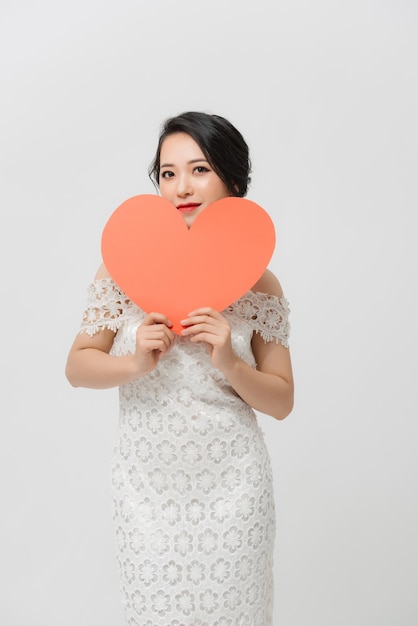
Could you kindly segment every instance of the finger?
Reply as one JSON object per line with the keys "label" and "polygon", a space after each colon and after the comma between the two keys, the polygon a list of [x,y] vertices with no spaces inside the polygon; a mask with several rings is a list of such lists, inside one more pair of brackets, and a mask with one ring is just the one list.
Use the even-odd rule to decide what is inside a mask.
{"label": "finger", "polygon": [[161,313],[156,312],[152,312],[147,314],[143,320],[142,325],[148,326],[154,324],[163,324],[169,328],[172,326],[172,323],[167,316]]}
{"label": "finger", "polygon": [[169,349],[171,345],[162,339],[159,340],[154,340],[150,345],[150,350],[148,351],[158,351],[162,353],[166,353]]}
{"label": "finger", "polygon": [[216,317],[219,319],[223,319],[223,316],[216,310],[211,307],[201,307],[191,311],[188,315],[188,319],[192,316],[199,315],[208,315],[212,317]]}
{"label": "finger", "polygon": [[173,341],[173,335],[167,327],[163,326],[156,326],[152,325],[137,329],[137,340],[154,340],[162,338],[167,339],[168,343]]}
{"label": "finger", "polygon": [[143,334],[147,336],[154,336],[157,334],[163,334],[171,338],[175,337],[173,333],[165,324],[150,324],[152,325],[144,326],[142,325],[138,327],[138,332]]}
{"label": "finger", "polygon": [[195,343],[202,342],[207,343],[213,347],[217,346],[221,346],[223,344],[222,337],[218,335],[208,332],[199,332],[201,333],[194,334],[190,336],[190,341]]}
{"label": "finger", "polygon": [[170,348],[170,344],[168,344],[162,339],[154,339],[152,340],[148,340],[139,344],[138,349],[139,347],[139,352],[148,353],[155,351],[163,352],[163,353],[167,352]]}
{"label": "finger", "polygon": [[154,338],[157,334],[162,333],[169,337],[171,341],[174,340],[174,335],[172,331],[166,325],[162,323],[158,324],[154,324],[143,324],[139,325],[137,331],[137,335],[148,336],[148,337],[153,336]]}
{"label": "finger", "polygon": [[152,325],[142,330],[142,332],[138,332],[137,341],[138,341],[138,345],[144,347],[148,352],[150,349],[150,344],[154,345],[157,341],[159,346],[162,342],[167,350],[173,343],[174,339],[173,333],[163,325],[159,327]]}
{"label": "finger", "polygon": [[222,316],[216,317],[206,314],[201,314],[197,315],[191,316],[183,320],[181,320],[181,324],[186,327],[202,323],[206,323],[215,326],[223,326],[227,327],[228,325],[227,321]]}
{"label": "finger", "polygon": [[201,333],[205,333],[209,334],[213,336],[221,336],[226,333],[224,328],[217,326],[213,324],[203,323],[198,323],[187,327],[181,331],[181,335],[185,336],[190,335],[196,335]]}

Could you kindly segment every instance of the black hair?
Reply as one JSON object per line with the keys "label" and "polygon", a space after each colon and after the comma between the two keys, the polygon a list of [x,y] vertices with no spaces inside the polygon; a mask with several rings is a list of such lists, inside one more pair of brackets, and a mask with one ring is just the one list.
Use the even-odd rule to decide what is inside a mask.
{"label": "black hair", "polygon": [[160,134],[156,153],[148,171],[149,176],[158,189],[159,185],[160,165],[160,156],[162,143],[168,136],[177,133],[186,133],[194,139],[201,149],[212,168],[221,179],[233,196],[242,197],[246,195],[250,181],[251,163],[248,146],[240,132],[226,119],[217,115],[191,111],[169,118],[163,123]]}

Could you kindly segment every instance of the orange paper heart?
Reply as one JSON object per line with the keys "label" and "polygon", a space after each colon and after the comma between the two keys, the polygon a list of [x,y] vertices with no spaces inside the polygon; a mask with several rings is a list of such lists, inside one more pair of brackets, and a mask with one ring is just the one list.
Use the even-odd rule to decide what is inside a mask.
{"label": "orange paper heart", "polygon": [[103,261],[111,276],[129,298],[145,311],[164,313],[173,323],[173,330],[178,334],[182,328],[180,321],[196,308],[209,306],[221,311],[249,290],[263,274],[273,254],[275,243],[275,232],[273,223],[266,211],[254,202],[241,198],[229,197],[215,202],[207,207],[197,217],[189,229],[175,206],[163,198],[152,195],[139,195],[126,200],[112,213],[103,230],[101,246]]}

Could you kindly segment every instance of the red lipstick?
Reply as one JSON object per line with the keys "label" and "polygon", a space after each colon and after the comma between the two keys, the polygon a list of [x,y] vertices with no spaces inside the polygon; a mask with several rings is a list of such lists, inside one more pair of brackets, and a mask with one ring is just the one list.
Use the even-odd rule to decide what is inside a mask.
{"label": "red lipstick", "polygon": [[199,204],[201,203],[187,203],[183,204],[179,204],[177,207],[177,208],[180,212],[185,213],[191,212],[201,205]]}

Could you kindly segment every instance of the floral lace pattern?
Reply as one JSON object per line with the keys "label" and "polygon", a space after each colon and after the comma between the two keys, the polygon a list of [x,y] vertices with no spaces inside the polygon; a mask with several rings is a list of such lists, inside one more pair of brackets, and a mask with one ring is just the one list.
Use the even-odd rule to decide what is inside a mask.
{"label": "floral lace pattern", "polygon": [[[205,347],[177,335],[172,349],[162,357],[157,368],[142,378],[120,387],[120,412],[118,433],[112,460],[112,490],[117,552],[126,625],[133,626],[271,626],[273,595],[272,562],[275,528],[272,474],[268,453],[255,413],[235,392],[221,373],[213,367]],[[287,346],[289,328],[287,319],[288,307],[286,300],[263,294],[249,292],[223,312],[231,323],[233,349],[252,366],[256,366],[251,349],[252,334],[258,331],[265,341],[276,340]],[[126,298],[109,278],[90,285],[88,305],[83,318],[82,331],[93,334],[102,327],[116,331],[112,354],[121,355],[134,351],[136,331],[145,313]]]}
{"label": "floral lace pattern", "polygon": [[[137,316],[138,321],[142,320],[144,312],[131,301],[109,277],[89,283],[88,289],[88,299],[81,326],[81,332],[85,332],[92,336],[102,328],[106,328],[116,332],[126,320],[133,316]],[[251,323],[253,331],[260,334],[265,341],[272,341],[281,342],[283,346],[288,347],[288,342],[290,327],[288,318],[290,310],[285,296],[280,298],[267,294],[249,291],[224,311],[225,314],[232,313]]]}
{"label": "floral lace pattern", "polygon": [[106,278],[107,279],[96,280],[88,285],[88,294],[87,305],[82,319],[81,332],[85,332],[92,336],[101,329],[106,328],[115,332],[120,328],[124,320],[129,317],[129,313],[138,309],[123,293],[113,280]]}
{"label": "floral lace pattern", "polygon": [[266,342],[272,341],[281,342],[284,347],[288,347],[288,342],[290,327],[288,318],[290,310],[287,300],[283,297],[279,298],[271,295],[258,292],[249,291],[226,310],[233,311],[241,318],[253,322],[253,331],[259,333]]}

